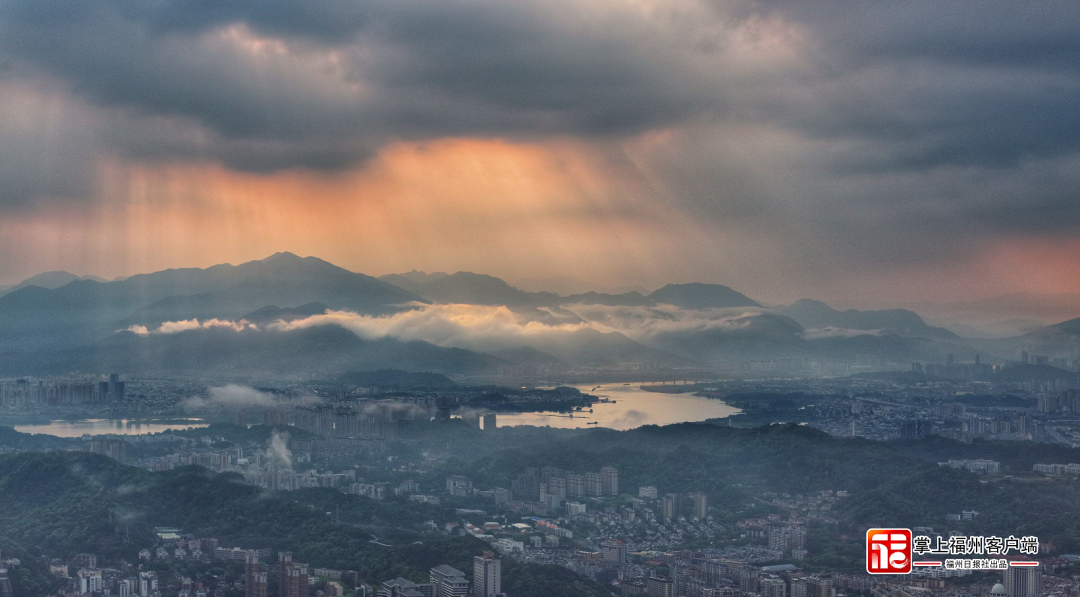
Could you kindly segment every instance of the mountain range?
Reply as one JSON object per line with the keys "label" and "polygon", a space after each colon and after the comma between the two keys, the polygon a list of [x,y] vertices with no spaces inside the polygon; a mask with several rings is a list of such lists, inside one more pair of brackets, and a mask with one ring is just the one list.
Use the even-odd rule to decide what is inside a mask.
{"label": "mountain range", "polygon": [[9,286],[0,286],[0,296],[27,286],[34,286],[49,289],[55,289],[77,280],[90,280],[98,282],[106,282],[105,279],[90,275],[82,276],[78,276],[65,271],[51,271],[41,273],[24,280],[18,284]]}
{"label": "mountain range", "polygon": [[802,299],[790,305],[778,308],[777,312],[792,318],[807,328],[841,328],[845,329],[874,331],[901,336],[929,338],[947,340],[959,340],[958,335],[944,328],[930,326],[915,312],[904,309],[872,310],[867,311],[851,310],[839,311],[820,301],[809,299]]}
{"label": "mountain range", "polygon": [[[197,269],[171,269],[109,282],[55,271],[28,279],[0,297],[0,374],[22,374],[117,370],[135,374],[197,374],[261,376],[329,376],[346,371],[389,368],[467,374],[491,373],[504,365],[604,367],[629,363],[650,363],[671,367],[720,366],[747,361],[794,357],[850,362],[857,355],[874,355],[898,362],[944,360],[949,353],[962,362],[980,354],[988,362],[1015,359],[1020,350],[1049,355],[1075,355],[1080,345],[1080,318],[995,340],[964,338],[905,309],[840,311],[810,298],[772,309],[726,286],[714,284],[670,284],[652,292],[558,294],[525,291],[493,276],[468,272],[444,273],[411,272],[374,277],[353,272],[316,258],[279,253],[262,260]],[[473,305],[470,323],[455,311],[463,305]]]}

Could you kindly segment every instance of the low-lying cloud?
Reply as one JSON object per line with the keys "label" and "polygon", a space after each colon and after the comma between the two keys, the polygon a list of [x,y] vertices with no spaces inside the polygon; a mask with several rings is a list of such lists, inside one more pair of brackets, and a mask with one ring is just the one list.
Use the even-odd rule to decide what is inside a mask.
{"label": "low-lying cloud", "polygon": [[[192,330],[221,328],[239,331],[260,329],[266,332],[286,332],[321,326],[339,326],[366,340],[393,338],[404,341],[424,341],[438,345],[486,352],[511,349],[528,346],[557,352],[579,332],[590,330],[603,333],[617,332],[648,346],[659,337],[705,332],[738,334],[756,333],[757,325],[768,311],[761,308],[740,308],[693,310],[666,305],[651,307],[615,307],[595,305],[571,305],[564,308],[581,319],[574,323],[557,323],[561,318],[545,318],[539,322],[537,315],[528,311],[516,312],[504,306],[444,304],[440,305],[416,305],[410,310],[386,316],[364,315],[349,311],[333,311],[291,321],[280,320],[260,327],[245,321],[233,322],[220,320],[168,322],[151,331],[137,325],[128,330],[144,335],[177,333]],[[251,394],[238,394],[234,391],[221,393],[212,398],[220,403],[249,400],[257,402]],[[809,337],[826,337],[853,333],[849,330],[816,330]]]}
{"label": "low-lying cloud", "polygon": [[146,336],[152,334],[170,334],[193,330],[216,328],[225,328],[240,331],[247,329],[257,329],[255,325],[244,320],[236,321],[223,320],[215,318],[201,322],[197,318],[188,320],[164,322],[152,330],[142,325],[133,325],[125,329],[141,336]]}
{"label": "low-lying cloud", "polygon": [[292,453],[288,446],[289,435],[286,433],[274,431],[268,443],[264,455],[268,464],[273,467],[292,471],[293,467]]}
{"label": "low-lying cloud", "polygon": [[275,394],[259,391],[251,387],[235,384],[228,384],[224,386],[209,388],[209,396],[206,398],[195,396],[182,401],[181,406],[184,410],[202,410],[218,408],[225,409],[233,409],[253,407],[272,408],[289,407],[320,402],[317,397],[307,395],[285,399]]}
{"label": "low-lying cloud", "polygon": [[412,310],[388,316],[369,316],[346,311],[334,311],[290,322],[278,321],[267,328],[276,331],[288,331],[324,325],[336,325],[349,330],[364,339],[372,340],[387,337],[408,341],[427,341],[438,345],[478,350],[494,350],[518,347],[532,340],[541,340],[593,327],[591,323],[548,325],[517,314],[503,306],[492,306],[452,304],[448,305],[424,305]]}

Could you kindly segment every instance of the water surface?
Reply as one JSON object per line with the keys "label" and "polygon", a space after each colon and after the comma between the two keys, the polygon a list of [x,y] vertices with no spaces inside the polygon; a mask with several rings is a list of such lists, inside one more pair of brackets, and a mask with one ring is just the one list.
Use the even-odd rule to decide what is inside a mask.
{"label": "water surface", "polygon": [[729,406],[721,400],[701,397],[690,394],[672,394],[641,391],[639,384],[603,384],[574,386],[582,392],[615,401],[612,403],[596,403],[591,407],[593,412],[575,412],[572,417],[567,414],[550,412],[534,413],[498,413],[497,420],[499,426],[527,425],[566,428],[603,427],[621,430],[631,429],[649,424],[666,425],[675,423],[700,421],[712,418],[720,418],[740,413],[739,409]]}
{"label": "water surface", "polygon": [[71,420],[52,420],[48,425],[17,425],[13,428],[21,433],[44,434],[62,437],[80,437],[84,435],[102,435],[106,434],[127,435],[136,435],[162,432],[168,429],[185,429],[189,427],[205,427],[209,424],[201,419],[194,418],[190,419],[167,419],[163,420],[145,419],[93,419]]}

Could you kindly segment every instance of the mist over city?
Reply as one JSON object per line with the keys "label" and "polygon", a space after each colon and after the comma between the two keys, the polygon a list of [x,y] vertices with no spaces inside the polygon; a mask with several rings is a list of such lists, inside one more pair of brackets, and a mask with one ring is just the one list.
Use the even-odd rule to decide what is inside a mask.
{"label": "mist over city", "polygon": [[1074,3],[655,0],[307,0],[0,0],[0,597],[1080,597],[1080,6]]}

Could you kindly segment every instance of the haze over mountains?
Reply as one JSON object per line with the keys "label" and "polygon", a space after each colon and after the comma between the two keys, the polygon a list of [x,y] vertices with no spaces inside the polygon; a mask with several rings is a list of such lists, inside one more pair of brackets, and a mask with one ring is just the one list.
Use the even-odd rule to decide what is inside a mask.
{"label": "haze over mountains", "polygon": [[890,362],[969,360],[979,354],[985,363],[1015,360],[1019,350],[1074,359],[1080,346],[1080,326],[1075,319],[1005,339],[964,338],[905,309],[840,311],[810,298],[772,309],[726,286],[711,284],[670,284],[651,292],[561,294],[525,291],[493,276],[467,272],[429,274],[415,271],[376,278],[353,272],[316,258],[279,253],[262,260],[207,268],[167,270],[110,282],[53,272],[29,280],[0,297],[0,374],[28,374],[115,370],[133,373],[242,375],[267,377],[325,375],[384,367],[465,374],[489,374],[504,366],[608,367],[631,364],[667,367],[737,367],[750,361],[798,358],[849,363],[868,356]]}
{"label": "haze over mountains", "polygon": [[24,280],[18,284],[9,286],[0,286],[0,296],[27,286],[35,286],[50,289],[58,288],[76,280],[91,280],[99,282],[105,282],[105,279],[90,275],[84,276],[78,276],[65,271],[51,271],[41,273]]}

